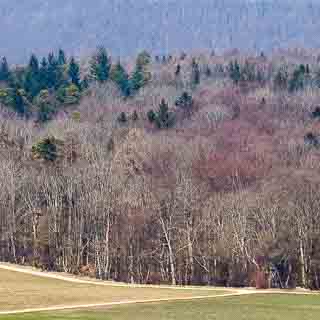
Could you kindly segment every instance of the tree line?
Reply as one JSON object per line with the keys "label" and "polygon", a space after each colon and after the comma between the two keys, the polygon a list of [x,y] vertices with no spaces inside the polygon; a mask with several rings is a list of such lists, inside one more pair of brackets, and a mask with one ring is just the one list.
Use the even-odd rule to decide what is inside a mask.
{"label": "tree line", "polygon": [[64,51],[61,48],[57,54],[51,53],[46,57],[40,59],[34,54],[31,55],[28,65],[24,66],[15,66],[10,68],[6,57],[2,57],[0,65],[0,83],[2,83],[0,91],[0,102],[10,108],[21,116],[26,117],[35,117],[37,121],[42,122],[50,120],[58,110],[70,105],[75,105],[79,104],[81,97],[85,95],[90,83],[97,82],[102,84],[110,80],[116,84],[124,97],[128,97],[136,92],[147,83],[150,77],[147,67],[150,62],[150,57],[147,52],[143,52],[137,57],[136,66],[130,76],[119,61],[112,65],[111,58],[104,47],[100,47],[90,59],[90,66],[88,72],[83,72],[79,63],[73,56],[68,59]]}

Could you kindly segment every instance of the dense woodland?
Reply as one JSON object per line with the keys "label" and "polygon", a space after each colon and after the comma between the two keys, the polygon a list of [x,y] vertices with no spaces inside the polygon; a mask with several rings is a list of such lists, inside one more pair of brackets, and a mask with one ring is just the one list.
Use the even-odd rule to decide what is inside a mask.
{"label": "dense woodland", "polygon": [[100,47],[90,58],[79,61],[60,50],[42,59],[33,54],[26,66],[11,65],[7,58],[2,58],[0,69],[1,130],[0,141],[0,259],[23,264],[33,264],[49,270],[57,270],[121,281],[141,283],[204,284],[228,286],[289,287],[301,286],[314,289],[320,289],[320,121],[320,60],[317,52],[298,49],[254,56],[247,56],[236,50],[219,55],[212,51],[197,54],[183,53],[161,56],[153,56],[144,51],[134,60],[119,60],[110,56],[106,49]]}

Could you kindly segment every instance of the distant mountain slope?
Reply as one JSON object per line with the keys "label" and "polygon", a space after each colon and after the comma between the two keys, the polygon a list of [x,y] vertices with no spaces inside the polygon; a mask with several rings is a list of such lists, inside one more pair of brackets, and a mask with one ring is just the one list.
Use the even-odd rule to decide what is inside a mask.
{"label": "distant mountain slope", "polygon": [[221,49],[235,47],[243,49],[266,49],[299,45],[315,47],[320,46],[320,2],[315,0],[199,0],[90,0],[30,0],[26,1],[16,0],[0,0],[0,55],[8,55],[11,61],[20,62],[32,51],[44,54],[53,48],[62,47],[74,53],[86,52],[101,44],[107,46],[114,55],[130,55],[143,48],[162,54],[169,50],[204,48],[216,48]]}

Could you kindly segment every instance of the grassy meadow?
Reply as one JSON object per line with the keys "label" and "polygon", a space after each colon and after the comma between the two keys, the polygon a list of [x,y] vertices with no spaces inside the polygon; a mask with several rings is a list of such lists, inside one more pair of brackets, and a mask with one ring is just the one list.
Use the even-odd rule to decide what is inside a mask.
{"label": "grassy meadow", "polygon": [[6,316],[0,316],[0,320],[88,320],[140,320],[144,319],[151,320],[253,320],[318,320],[320,317],[320,296],[271,295],[270,294],[264,295],[255,295],[191,301],[163,303],[141,304],[115,307],[103,309],[96,309],[84,311],[58,311],[47,313],[40,313]]}

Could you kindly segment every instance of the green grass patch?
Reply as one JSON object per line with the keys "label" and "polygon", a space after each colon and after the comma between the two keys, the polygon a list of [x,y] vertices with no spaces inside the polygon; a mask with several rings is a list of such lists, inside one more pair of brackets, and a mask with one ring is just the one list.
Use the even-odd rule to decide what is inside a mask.
{"label": "green grass patch", "polygon": [[107,309],[98,309],[86,311],[59,311],[48,313],[41,313],[7,316],[0,316],[0,320],[130,320],[140,320],[144,319],[151,320],[253,320],[316,320],[320,319],[320,296],[269,295],[264,295],[260,294],[258,295],[218,298],[185,302],[156,303],[148,304],[128,305],[119,306]]}

